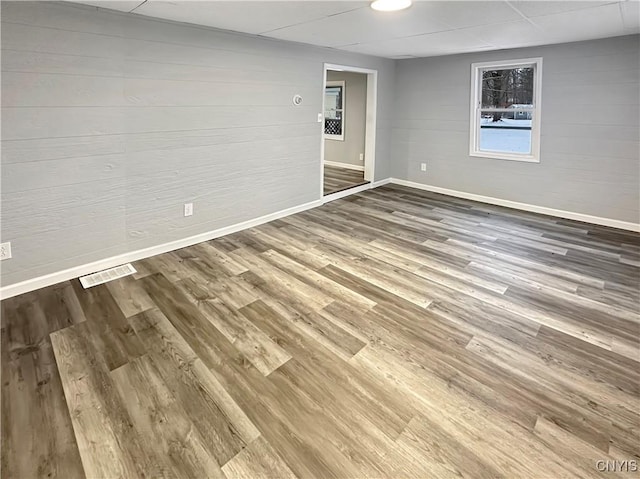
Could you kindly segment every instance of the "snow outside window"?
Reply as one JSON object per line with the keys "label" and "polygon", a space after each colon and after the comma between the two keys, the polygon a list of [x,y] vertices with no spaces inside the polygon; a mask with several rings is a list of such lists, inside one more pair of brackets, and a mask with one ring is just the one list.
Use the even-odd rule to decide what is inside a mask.
{"label": "snow outside window", "polygon": [[470,156],[533,162],[539,162],[540,138],[540,94],[542,58],[536,58],[502,62],[472,63],[471,117]]}

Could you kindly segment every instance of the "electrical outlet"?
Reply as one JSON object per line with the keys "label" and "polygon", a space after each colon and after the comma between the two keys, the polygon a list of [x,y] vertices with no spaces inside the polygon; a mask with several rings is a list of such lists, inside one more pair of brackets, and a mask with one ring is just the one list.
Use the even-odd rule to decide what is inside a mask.
{"label": "electrical outlet", "polygon": [[193,203],[187,203],[185,204],[184,205],[184,215],[185,217],[192,216],[193,214]]}
{"label": "electrical outlet", "polygon": [[427,168],[426,167],[426,163],[421,163],[420,167],[421,171],[426,172]]}
{"label": "electrical outlet", "polygon": [[360,153],[359,158],[360,162],[364,162],[364,153]]}
{"label": "electrical outlet", "polygon": [[317,120],[318,123],[322,123],[324,118],[323,114],[322,113],[318,113]]}
{"label": "electrical outlet", "polygon": [[11,246],[11,242],[6,242],[1,244],[0,245],[0,260],[3,260],[12,258]]}

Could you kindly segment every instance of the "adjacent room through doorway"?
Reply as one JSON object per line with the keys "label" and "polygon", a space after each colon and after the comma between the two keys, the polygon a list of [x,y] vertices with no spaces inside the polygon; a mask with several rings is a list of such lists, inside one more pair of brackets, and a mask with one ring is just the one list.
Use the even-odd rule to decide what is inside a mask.
{"label": "adjacent room through doorway", "polygon": [[367,103],[367,74],[342,70],[333,70],[327,69],[324,104],[324,135],[323,192],[325,196],[369,183],[365,178]]}

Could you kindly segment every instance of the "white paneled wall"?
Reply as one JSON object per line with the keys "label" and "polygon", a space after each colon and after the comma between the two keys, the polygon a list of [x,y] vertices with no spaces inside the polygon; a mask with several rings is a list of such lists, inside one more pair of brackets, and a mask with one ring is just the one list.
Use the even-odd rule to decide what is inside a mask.
{"label": "white paneled wall", "polygon": [[[43,2],[2,2],[2,241],[12,241],[13,259],[2,262],[2,285],[5,286],[87,263],[211,231],[320,199],[320,161],[321,127],[316,115],[321,111],[323,62],[379,69],[377,179],[389,177],[390,134],[395,62],[391,61],[123,14],[91,7]],[[194,202],[194,215],[185,219],[181,212],[185,202]],[[290,100],[295,93],[303,96],[304,103],[296,108]]]}
{"label": "white paneled wall", "polygon": [[[396,98],[392,148],[394,156],[392,177],[441,188],[638,224],[640,220],[640,202],[639,35],[513,50],[398,61],[396,65]],[[468,156],[471,63],[477,62],[537,57],[543,57],[541,151],[541,163],[528,163],[472,157]],[[421,162],[427,162],[427,172],[420,172]]]}

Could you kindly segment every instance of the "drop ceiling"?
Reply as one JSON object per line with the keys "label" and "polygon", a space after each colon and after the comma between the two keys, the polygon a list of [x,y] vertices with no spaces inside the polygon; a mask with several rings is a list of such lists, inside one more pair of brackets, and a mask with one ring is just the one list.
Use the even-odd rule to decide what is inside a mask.
{"label": "drop ceiling", "polygon": [[408,10],[386,13],[371,10],[367,1],[317,1],[309,0],[287,1],[217,1],[103,0],[76,2],[152,17],[200,25],[389,58],[410,58],[551,44],[617,36],[640,32],[640,0],[612,1],[539,1],[523,0],[501,1],[416,1]]}

